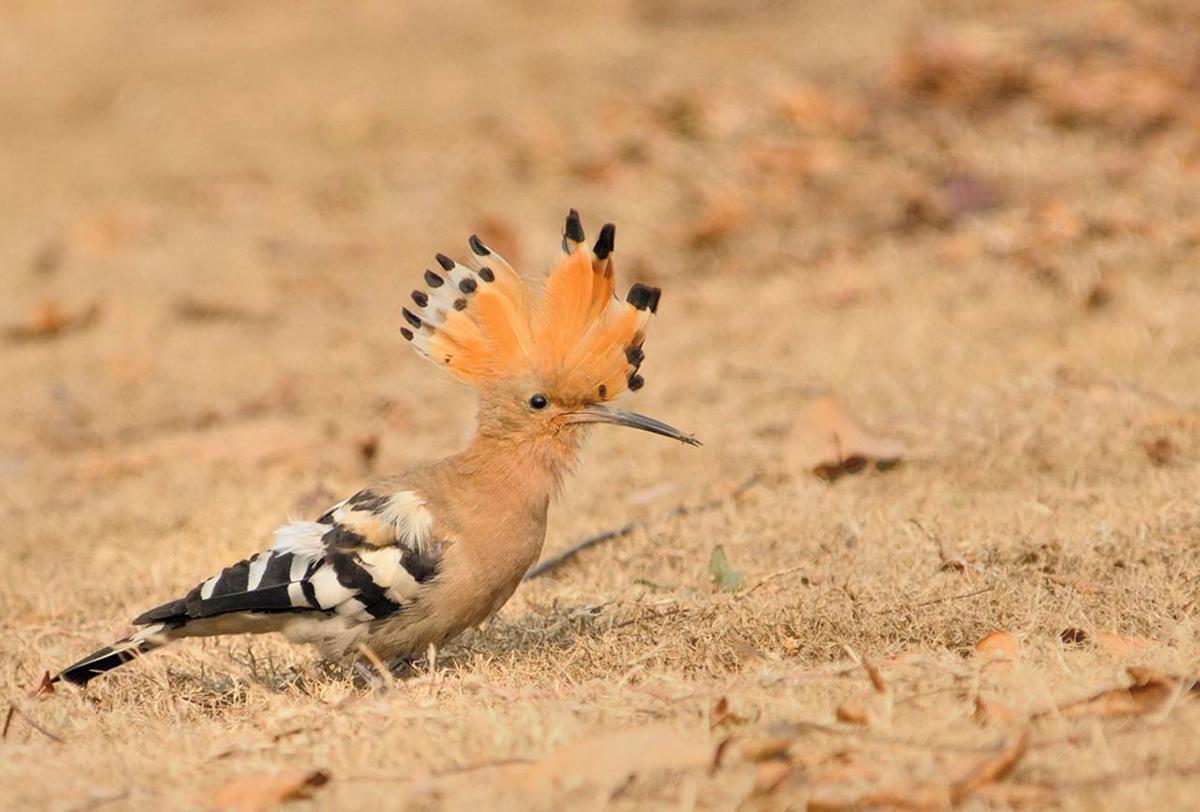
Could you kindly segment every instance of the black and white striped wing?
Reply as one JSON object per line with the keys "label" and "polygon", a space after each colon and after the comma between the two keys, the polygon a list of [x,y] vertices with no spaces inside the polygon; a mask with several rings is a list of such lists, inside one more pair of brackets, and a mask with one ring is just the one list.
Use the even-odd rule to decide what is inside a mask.
{"label": "black and white striped wing", "polygon": [[[185,597],[153,609],[133,620],[138,625],[166,622],[188,624],[199,620],[238,613],[260,614],[310,612],[338,615],[364,623],[394,615],[414,599],[421,585],[437,575],[441,546],[432,539],[433,521],[419,496],[409,490],[380,495],[367,490],[334,507],[315,522],[292,521],[277,530],[272,548],[230,566],[195,587]],[[222,632],[238,630],[223,627]]]}

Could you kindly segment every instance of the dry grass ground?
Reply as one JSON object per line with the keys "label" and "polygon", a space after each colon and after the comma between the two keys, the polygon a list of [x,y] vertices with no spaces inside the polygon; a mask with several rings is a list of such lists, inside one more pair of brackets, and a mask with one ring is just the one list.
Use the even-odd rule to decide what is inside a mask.
{"label": "dry grass ground", "polygon": [[[0,745],[0,790],[6,810],[203,807],[236,778],[323,769],[331,780],[293,808],[750,808],[945,807],[1182,808],[1194,805],[1200,762],[1200,705],[1188,691],[1200,668],[1200,394],[1200,105],[1200,17],[1187,0],[1084,4],[1000,0],[872,3],[601,3],[573,9],[535,4],[178,3],[5,3],[0,35],[0,265],[3,275],[0,420],[0,687],[19,706]],[[400,305],[428,258],[478,229],[531,273],[547,266],[565,207],[618,223],[618,273],[664,287],[636,407],[698,433],[703,450],[600,430],[553,517],[546,552],[634,519],[642,527],[525,586],[497,618],[446,651],[435,667],[375,693],[274,639],[193,640],[148,658],[88,688],[21,700],[42,674],[110,640],[132,616],[263,545],[285,515],[311,516],[370,477],[458,447],[471,424],[471,398],[414,357],[397,335]],[[904,465],[825,482],[796,467],[792,427],[812,397],[830,392],[910,451]],[[1130,684],[1129,665],[1183,677],[1071,711],[1069,702]],[[717,543],[744,580],[734,593],[715,589],[707,567]],[[999,654],[974,648],[1000,630]],[[859,658],[879,668],[876,689]]]}

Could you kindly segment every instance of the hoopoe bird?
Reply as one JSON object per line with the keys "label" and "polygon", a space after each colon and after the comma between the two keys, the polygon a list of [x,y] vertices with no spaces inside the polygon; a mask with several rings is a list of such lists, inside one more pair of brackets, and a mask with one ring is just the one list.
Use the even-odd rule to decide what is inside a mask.
{"label": "hoopoe bird", "polygon": [[133,620],[137,631],[66,668],[53,679],[80,684],[176,639],[200,636],[281,632],[293,642],[314,644],[324,658],[349,658],[368,649],[383,663],[418,657],[487,619],[504,605],[540,554],[546,533],[548,508],[592,424],[621,424],[699,446],[694,437],[655,419],[604,405],[626,391],[641,389],[644,331],[659,302],[659,288],[633,284],[623,301],[614,295],[614,225],[604,225],[590,253],[577,212],[570,210],[562,237],[562,253],[539,298],[503,258],[472,235],[466,265],[438,254],[439,271],[425,271],[426,290],[412,291],[413,309],[404,308],[403,337],[424,356],[479,392],[477,431],[466,450],[363,488],[313,521],[289,521],[275,532],[273,545],[203,581],[183,597],[150,609]]}

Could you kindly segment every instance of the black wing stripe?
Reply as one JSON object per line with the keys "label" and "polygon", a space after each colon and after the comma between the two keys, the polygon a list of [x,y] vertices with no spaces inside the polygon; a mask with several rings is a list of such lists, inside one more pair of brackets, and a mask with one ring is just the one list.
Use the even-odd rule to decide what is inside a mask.
{"label": "black wing stripe", "polygon": [[224,569],[218,576],[210,598],[245,592],[248,586],[250,560],[243,560],[238,563]]}
{"label": "black wing stripe", "polygon": [[426,583],[438,574],[440,562],[439,557],[432,547],[424,552],[415,551],[409,548],[402,548],[401,565],[418,583]]}
{"label": "black wing stripe", "polygon": [[265,588],[215,596],[188,606],[187,614],[190,619],[209,617],[230,613],[248,611],[294,611],[298,609],[308,609],[308,606],[296,607],[291,600],[287,583]]}
{"label": "black wing stripe", "polygon": [[392,615],[401,609],[401,605],[387,597],[384,588],[377,584],[356,553],[332,553],[327,560],[334,568],[339,584],[353,593],[355,599],[364,604],[366,610],[374,618],[378,619]]}
{"label": "black wing stripe", "polygon": [[[370,490],[363,490],[322,516],[317,522],[330,526],[320,537],[325,554],[314,558],[293,552],[274,549],[235,563],[194,588],[182,599],[169,602],[148,611],[134,620],[137,625],[166,621],[182,621],[238,612],[332,612],[346,601],[354,600],[363,605],[365,612],[375,619],[388,617],[402,610],[404,605],[389,595],[390,584],[377,582],[359,553],[373,554],[390,548],[368,545],[363,535],[337,522],[333,514],[344,505],[363,513],[383,514],[391,507],[393,495],[380,495]],[[419,550],[411,548],[398,539],[392,550],[399,554],[399,566],[419,584],[424,584],[438,575],[440,561],[437,544]],[[327,586],[322,586],[322,595],[329,606],[322,607],[312,580],[323,567],[330,567],[338,585],[345,591],[344,598],[326,593]],[[304,563],[303,573],[292,579],[299,557]],[[298,583],[299,589],[291,589],[292,583]]]}
{"label": "black wing stripe", "polygon": [[308,604],[308,608],[317,609],[321,608],[316,596],[315,588],[309,579],[312,573],[312,569],[306,574],[305,579],[300,582],[303,595]]}
{"label": "black wing stripe", "polygon": [[290,572],[294,557],[293,553],[285,553],[271,552],[270,558],[258,588],[290,583]]}

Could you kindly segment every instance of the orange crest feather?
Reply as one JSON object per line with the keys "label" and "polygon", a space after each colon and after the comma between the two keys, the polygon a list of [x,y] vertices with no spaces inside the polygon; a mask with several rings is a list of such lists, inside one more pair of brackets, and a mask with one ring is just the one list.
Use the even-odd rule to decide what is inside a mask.
{"label": "orange crest feather", "polygon": [[583,247],[584,234],[576,211],[570,210],[562,238],[563,255],[548,278],[543,296],[536,302],[527,284],[505,260],[472,235],[469,241],[473,259],[465,266],[438,254],[442,273],[425,272],[428,290],[412,292],[417,312],[403,310],[408,325],[400,331],[421,353],[462,380],[475,386],[533,374],[554,391],[585,400],[610,400],[627,389],[639,389],[643,381],[639,374],[645,326],[657,307],[660,290],[635,283],[624,302],[614,296],[612,253],[615,227],[605,225],[591,253]]}

